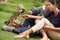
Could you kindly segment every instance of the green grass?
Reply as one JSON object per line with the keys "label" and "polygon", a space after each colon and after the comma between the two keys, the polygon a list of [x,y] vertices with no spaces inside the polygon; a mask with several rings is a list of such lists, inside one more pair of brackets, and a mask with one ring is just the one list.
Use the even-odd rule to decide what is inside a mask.
{"label": "green grass", "polygon": [[[0,40],[25,40],[27,39],[22,39],[14,38],[14,36],[17,35],[11,32],[3,31],[1,29],[5,21],[7,21],[14,12],[18,10],[18,8],[16,7],[11,6],[2,4],[0,4]],[[26,11],[24,12],[27,13],[25,12],[29,10],[33,7],[34,7],[32,2],[33,0],[28,1],[30,0],[8,0],[8,2],[18,4],[23,4],[25,8]],[[38,40],[39,37],[34,37],[34,36],[29,39],[30,40]],[[25,20],[22,18],[17,18],[23,22]]]}
{"label": "green grass", "polygon": [[[2,12],[0,11],[0,40],[26,40],[26,39],[18,39],[18,38],[14,38],[14,37],[16,34],[13,33],[11,32],[3,31],[1,29],[5,21],[9,19],[9,17],[12,15],[12,13]],[[38,37],[32,37],[29,40],[38,40]],[[25,21],[22,18],[20,19],[22,22]],[[23,21],[22,20],[23,20]]]}

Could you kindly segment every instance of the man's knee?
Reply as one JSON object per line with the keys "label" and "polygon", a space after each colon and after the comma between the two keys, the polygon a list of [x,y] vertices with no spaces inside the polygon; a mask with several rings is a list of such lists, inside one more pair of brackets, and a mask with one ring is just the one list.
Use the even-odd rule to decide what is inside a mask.
{"label": "man's knee", "polygon": [[38,20],[35,20],[35,23],[37,23],[41,20],[36,19]]}

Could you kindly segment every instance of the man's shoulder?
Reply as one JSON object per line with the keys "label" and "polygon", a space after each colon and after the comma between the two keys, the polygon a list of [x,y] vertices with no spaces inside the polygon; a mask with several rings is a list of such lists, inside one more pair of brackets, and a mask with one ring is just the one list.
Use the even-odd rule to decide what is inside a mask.
{"label": "man's shoulder", "polygon": [[45,6],[41,6],[39,7],[37,8],[39,9],[45,9]]}
{"label": "man's shoulder", "polygon": [[41,9],[42,7],[44,11],[45,7],[46,6],[41,6]]}

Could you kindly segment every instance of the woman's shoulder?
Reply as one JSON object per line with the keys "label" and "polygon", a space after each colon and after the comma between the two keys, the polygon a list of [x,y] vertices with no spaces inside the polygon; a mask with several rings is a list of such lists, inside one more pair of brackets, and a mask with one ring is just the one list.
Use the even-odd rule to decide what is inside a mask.
{"label": "woman's shoulder", "polygon": [[58,14],[60,17],[60,11],[59,9]]}

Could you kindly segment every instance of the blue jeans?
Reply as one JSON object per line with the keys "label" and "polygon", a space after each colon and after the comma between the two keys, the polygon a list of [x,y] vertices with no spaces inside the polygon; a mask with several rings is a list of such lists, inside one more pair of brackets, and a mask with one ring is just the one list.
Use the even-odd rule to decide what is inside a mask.
{"label": "blue jeans", "polygon": [[23,32],[29,29],[28,27],[30,24],[30,28],[31,27],[35,25],[35,19],[30,18],[26,18],[28,19],[25,19],[23,26],[21,28],[17,28],[12,30],[13,32],[18,34]]}

